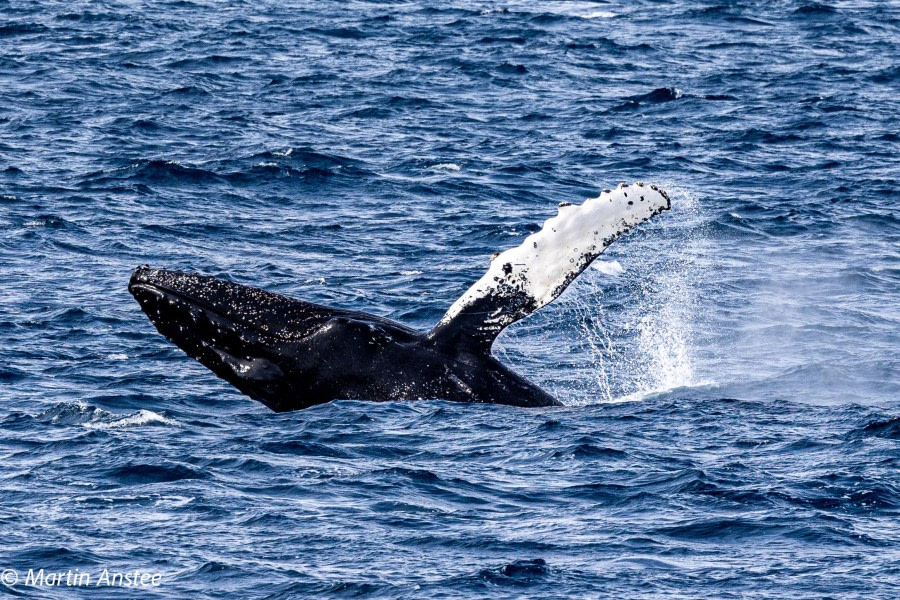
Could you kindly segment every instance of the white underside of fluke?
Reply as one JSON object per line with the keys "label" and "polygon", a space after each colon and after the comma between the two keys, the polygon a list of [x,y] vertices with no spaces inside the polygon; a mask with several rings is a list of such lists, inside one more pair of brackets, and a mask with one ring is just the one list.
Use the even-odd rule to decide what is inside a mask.
{"label": "white underside of fluke", "polygon": [[[527,237],[520,246],[504,251],[493,259],[487,272],[452,305],[440,322],[447,323],[477,299],[490,295],[527,294],[533,301],[530,313],[554,300],[578,274],[622,234],[668,208],[670,204],[666,193],[654,185],[636,183],[629,186],[622,184],[614,190],[604,190],[598,197],[587,199],[582,205],[560,204],[558,215],[545,221],[541,230]],[[502,314],[488,316],[500,321],[504,321]]]}

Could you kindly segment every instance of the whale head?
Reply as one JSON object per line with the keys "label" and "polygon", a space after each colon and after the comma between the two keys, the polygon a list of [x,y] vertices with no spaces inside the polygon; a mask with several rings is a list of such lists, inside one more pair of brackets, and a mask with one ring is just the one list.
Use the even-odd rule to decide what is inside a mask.
{"label": "whale head", "polygon": [[[284,410],[282,403],[285,398],[297,396],[294,387],[309,375],[301,353],[294,351],[300,340],[327,315],[317,313],[317,306],[273,293],[207,276],[139,266],[132,274],[128,288],[158,331],[192,357],[248,395],[259,400],[274,410]],[[309,405],[319,403],[315,395],[310,395],[308,386],[303,387]]]}

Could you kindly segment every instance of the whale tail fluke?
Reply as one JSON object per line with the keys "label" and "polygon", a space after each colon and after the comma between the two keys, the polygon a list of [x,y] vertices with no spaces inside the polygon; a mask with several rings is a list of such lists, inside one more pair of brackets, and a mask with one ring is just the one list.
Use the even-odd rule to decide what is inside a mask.
{"label": "whale tail fluke", "polygon": [[495,255],[487,272],[456,301],[427,336],[433,343],[469,349],[474,352],[489,353],[492,343],[503,329],[548,304],[560,295],[576,277],[614,241],[641,223],[670,208],[670,200],[665,191],[652,184],[636,183],[630,186],[621,183],[615,190],[604,190],[598,197],[588,199],[581,205],[561,204],[557,215],[545,221],[541,230],[527,237],[521,245]]}

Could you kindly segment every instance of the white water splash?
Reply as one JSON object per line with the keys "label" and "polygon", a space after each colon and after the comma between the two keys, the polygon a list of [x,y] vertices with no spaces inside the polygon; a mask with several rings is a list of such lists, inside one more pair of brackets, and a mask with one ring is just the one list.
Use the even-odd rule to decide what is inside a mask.
{"label": "white water splash", "polygon": [[707,385],[697,374],[694,323],[703,316],[697,314],[698,294],[704,275],[702,256],[705,240],[699,203],[693,196],[676,186],[667,185],[673,203],[669,214],[614,244],[601,262],[586,270],[562,297],[499,340],[498,353],[568,405],[632,401],[679,388]]}
{"label": "white water splash", "polygon": [[592,268],[606,275],[613,276],[617,276],[622,274],[626,271],[617,260],[608,261],[597,259],[591,265]]}

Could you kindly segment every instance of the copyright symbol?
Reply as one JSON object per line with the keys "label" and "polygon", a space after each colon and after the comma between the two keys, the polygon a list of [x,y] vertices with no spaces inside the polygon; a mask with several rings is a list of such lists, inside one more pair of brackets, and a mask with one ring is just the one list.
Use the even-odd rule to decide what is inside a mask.
{"label": "copyright symbol", "polygon": [[15,586],[18,581],[18,575],[16,571],[12,569],[5,569],[0,576],[0,582],[9,587]]}

